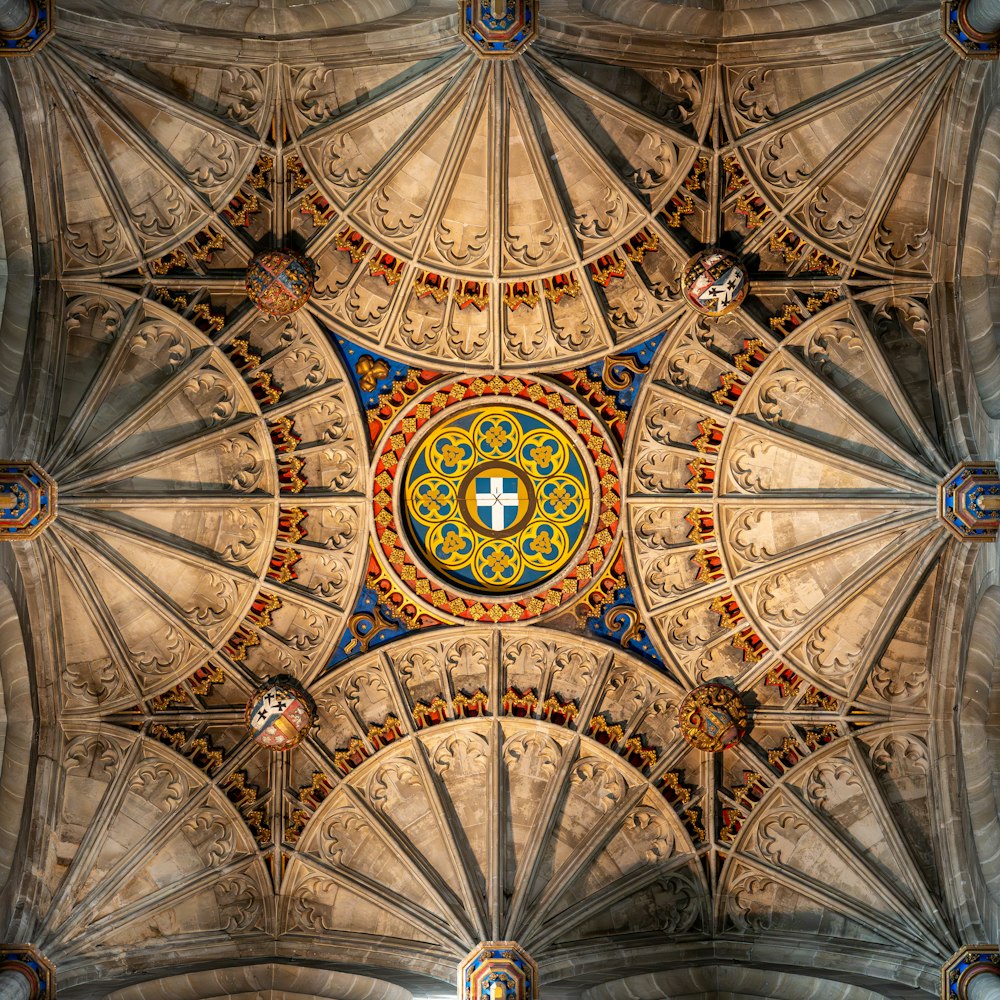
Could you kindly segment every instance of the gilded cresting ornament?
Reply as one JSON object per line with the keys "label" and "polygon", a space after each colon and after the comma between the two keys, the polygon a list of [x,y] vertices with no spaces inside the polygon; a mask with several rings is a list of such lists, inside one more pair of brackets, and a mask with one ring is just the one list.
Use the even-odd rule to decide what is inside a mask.
{"label": "gilded cresting ornament", "polygon": [[683,738],[696,749],[708,752],[718,752],[728,749],[742,741],[747,731],[748,712],[738,692],[727,685],[719,683],[707,683],[696,688],[687,695],[681,704],[678,714],[678,722]]}
{"label": "gilded cresting ornament", "polygon": [[313,291],[316,275],[315,263],[308,257],[293,250],[285,248],[261,252],[252,259],[246,272],[245,285],[248,298],[261,311],[273,317],[283,317],[298,311],[308,300]]}
{"label": "gilded cresting ornament", "polygon": [[278,675],[263,682],[252,694],[246,707],[244,719],[254,741],[259,745],[275,752],[283,752],[298,746],[316,724],[316,707],[314,701],[295,679],[287,675]]}

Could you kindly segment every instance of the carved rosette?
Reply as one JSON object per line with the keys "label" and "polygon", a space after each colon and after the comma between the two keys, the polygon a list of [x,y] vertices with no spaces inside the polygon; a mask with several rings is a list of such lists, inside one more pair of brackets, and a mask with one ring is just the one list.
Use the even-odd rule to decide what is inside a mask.
{"label": "carved rosette", "polygon": [[957,466],[939,487],[939,512],[942,519],[951,531],[964,541],[995,541],[1000,531],[1000,474],[996,463],[980,462],[965,462]]}
{"label": "carved rosette", "polygon": [[686,696],[679,709],[678,718],[681,734],[688,743],[697,749],[713,753],[729,749],[741,742],[747,731],[748,711],[738,692],[727,685],[716,683],[709,683],[700,686]]}
{"label": "carved rosette", "polygon": [[483,942],[465,958],[459,968],[459,1000],[534,1000],[538,996],[537,981],[538,975],[536,962],[515,942],[507,941]]}
{"label": "carved rosette", "polygon": [[0,541],[22,541],[34,538],[52,522],[56,514],[56,484],[39,466],[32,462],[0,464]]}
{"label": "carved rosette", "polygon": [[1000,976],[1000,947],[993,945],[973,945],[960,949],[942,969],[940,1000],[967,1000],[971,981],[981,975]]}
{"label": "carved rosette", "polygon": [[6,973],[14,973],[20,975],[27,981],[29,988],[29,1000],[49,1000],[56,996],[55,967],[34,946],[15,944],[0,944],[0,976]]}

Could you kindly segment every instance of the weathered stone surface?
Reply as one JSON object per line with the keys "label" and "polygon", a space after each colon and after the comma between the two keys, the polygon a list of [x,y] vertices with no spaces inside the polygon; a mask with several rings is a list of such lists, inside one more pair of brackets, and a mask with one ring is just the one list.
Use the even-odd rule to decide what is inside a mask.
{"label": "weathered stone surface", "polygon": [[[937,485],[959,461],[999,454],[991,297],[997,273],[993,68],[963,61],[941,40],[941,10],[840,1],[710,5],[542,0],[537,37],[507,60],[483,60],[459,38],[458,3],[70,3],[60,9],[60,40],[2,74],[15,157],[0,166],[0,208],[11,273],[37,289],[26,346],[25,310],[5,318],[0,394],[4,446],[57,479],[60,517],[38,538],[0,553],[12,607],[0,610],[0,656],[6,723],[0,779],[0,924],[51,953],[67,1000],[249,997],[396,1000],[454,996],[456,965],[480,942],[516,940],[538,963],[542,999],[909,1000],[933,995],[956,941],[997,940],[992,589],[1000,582],[997,547],[960,545],[937,517]],[[568,427],[592,503],[579,525],[588,545],[533,589],[448,592],[402,516],[417,497],[392,470],[420,451],[441,412],[542,405]],[[254,745],[243,719],[250,693],[275,673],[290,674],[316,704],[319,725],[284,755]],[[319,266],[314,296],[286,320],[264,319],[243,298],[246,262],[275,245],[306,252]],[[745,736],[711,757],[683,741],[677,710],[703,683],[729,684],[747,707]],[[731,251],[751,272],[747,297],[725,316],[699,315],[683,301],[683,263],[710,245]],[[560,449],[532,440],[538,469]]]}

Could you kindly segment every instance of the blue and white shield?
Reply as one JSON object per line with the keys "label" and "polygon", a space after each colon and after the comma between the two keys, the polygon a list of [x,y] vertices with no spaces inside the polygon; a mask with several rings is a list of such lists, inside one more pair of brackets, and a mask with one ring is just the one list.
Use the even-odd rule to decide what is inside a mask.
{"label": "blue and white shield", "polygon": [[[705,288],[697,287],[697,297],[699,304],[706,308],[717,310],[727,309],[733,302],[745,283],[745,273],[739,266],[731,266]],[[711,275],[706,275],[707,281],[711,281]]]}
{"label": "blue and white shield", "polygon": [[493,531],[504,531],[516,522],[521,512],[521,493],[519,489],[520,483],[516,477],[491,476],[482,476],[475,479],[475,495],[477,515],[484,526]]}

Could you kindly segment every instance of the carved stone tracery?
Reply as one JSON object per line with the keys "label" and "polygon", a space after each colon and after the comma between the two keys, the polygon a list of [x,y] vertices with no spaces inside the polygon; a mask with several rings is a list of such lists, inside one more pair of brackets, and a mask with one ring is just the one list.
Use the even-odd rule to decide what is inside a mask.
{"label": "carved stone tracery", "polygon": [[[802,959],[813,937],[851,941],[851,976],[876,952],[899,962],[948,951],[931,827],[935,616],[947,583],[948,542],[934,506],[936,490],[951,465],[934,415],[931,191],[945,103],[956,100],[954,57],[929,47],[842,56],[831,84],[809,59],[751,67],[636,39],[626,58],[589,14],[568,54],[555,7],[543,34],[505,63],[486,66],[452,36],[422,49],[416,15],[389,51],[346,33],[328,57],[285,66],[248,51],[238,68],[126,64],[94,46],[57,41],[33,71],[47,114],[32,119],[51,169],[61,288],[60,394],[34,452],[60,483],[60,515],[23,558],[63,627],[50,638],[61,669],[43,693],[59,720],[63,817],[39,867],[51,908],[39,918],[76,978],[154,972],[159,953],[189,963],[195,938],[224,964],[258,953],[364,965],[450,982],[458,959],[479,941],[518,939],[567,990],[663,961],[663,948],[754,939],[765,964]],[[557,574],[539,600],[546,627],[518,625],[503,603],[446,595],[448,628],[407,635],[411,623],[357,597],[370,582],[413,593],[428,617],[442,608],[385,518],[386,472],[458,384],[471,404],[537,391],[571,423],[599,474],[602,537],[580,578]],[[315,293],[291,321],[271,322],[246,310],[237,273],[279,231],[320,263]],[[243,706],[261,678],[290,672],[315,697],[319,725],[281,759],[257,750],[243,728]],[[723,238],[755,272],[743,303],[711,319],[685,312],[681,271],[692,250]],[[684,695],[708,682],[730,685],[754,708],[754,736],[707,757],[682,739]],[[575,602],[627,589],[628,602],[605,609],[633,639],[649,629],[651,661],[547,626],[578,627]],[[796,941],[785,955],[766,954],[769,935]],[[345,627],[353,637],[334,670],[327,667]],[[370,561],[370,535],[382,541],[388,567]]]}

